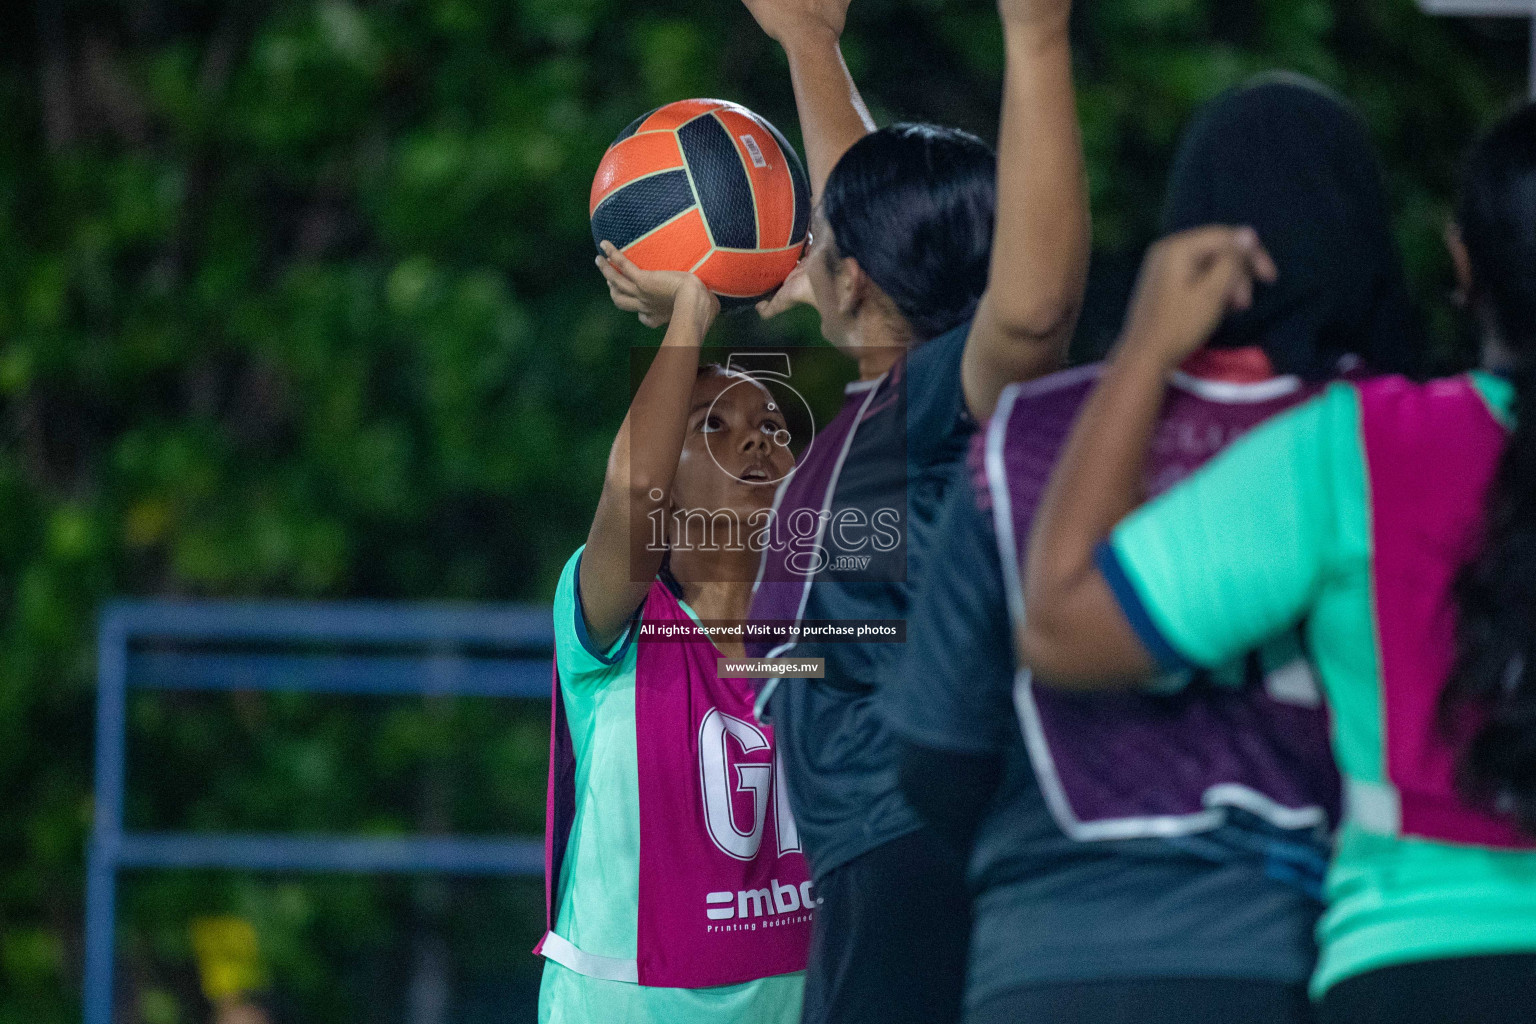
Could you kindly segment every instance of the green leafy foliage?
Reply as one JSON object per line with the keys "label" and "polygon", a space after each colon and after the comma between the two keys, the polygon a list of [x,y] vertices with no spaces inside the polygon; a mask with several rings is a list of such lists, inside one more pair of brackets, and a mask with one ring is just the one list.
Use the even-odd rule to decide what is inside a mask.
{"label": "green leafy foliage", "polygon": [[[627,402],[630,348],[654,339],[610,307],[592,265],[586,206],[590,177],[608,141],[640,111],[693,94],[745,101],[798,138],[784,59],[734,0],[401,0],[367,4],[350,0],[31,0],[0,13],[0,253],[0,775],[8,806],[0,828],[0,1023],[52,1024],[78,1018],[83,848],[90,818],[94,616],[108,595],[547,600],[560,565],[584,534],[611,437]],[[1460,150],[1523,89],[1524,24],[1432,22],[1403,0],[1091,0],[1077,14],[1083,131],[1091,169],[1097,260],[1079,354],[1101,350],[1113,335],[1139,250],[1154,235],[1167,163],[1179,130],[1198,103],[1257,71],[1281,67],[1316,75],[1366,112],[1385,157],[1411,277],[1433,321],[1436,365],[1455,366],[1467,348],[1439,298],[1450,283],[1438,240]],[[541,819],[543,734],[539,714],[493,704],[152,697],[133,703],[130,819],[137,827],[536,831]],[[452,953],[462,1019],[501,1019],[527,1012],[475,989],[486,976],[529,977],[539,898],[532,887],[185,874],[132,876],[123,891],[123,1009],[150,1023],[197,1019],[186,926],[194,914],[234,910],[257,921],[275,980],[300,1020],[398,1019],[399,976],[417,953],[397,923],[436,935]],[[845,52],[878,118],[939,120],[994,137],[1002,49],[993,11],[984,0],[854,0]],[[722,343],[815,343],[815,317],[801,313],[770,324],[729,316],[716,331]]]}

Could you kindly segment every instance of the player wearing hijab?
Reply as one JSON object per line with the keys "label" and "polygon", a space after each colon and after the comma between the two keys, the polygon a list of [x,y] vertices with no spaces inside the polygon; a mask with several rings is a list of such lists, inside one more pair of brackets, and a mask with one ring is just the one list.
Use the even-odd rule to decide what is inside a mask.
{"label": "player wearing hijab", "polygon": [[1025,584],[1024,656],[1037,677],[1064,688],[1097,689],[1144,677],[1160,664],[1211,665],[1297,624],[1304,630],[1333,718],[1333,745],[1345,783],[1345,820],[1330,870],[1314,987],[1324,1022],[1497,1024],[1529,1020],[1536,965],[1536,691],[1527,667],[1535,662],[1536,443],[1528,405],[1536,398],[1536,108],[1526,108],[1496,128],[1471,156],[1451,242],[1464,292],[1485,331],[1484,370],[1419,385],[1394,377],[1330,387],[1325,394],[1254,431],[1205,469],[1140,509],[1139,481],[1170,370],[1284,275],[1251,228],[1210,225],[1164,239],[1148,256],[1119,349],[1078,421],[1034,525]]}
{"label": "player wearing hijab", "polygon": [[[1287,635],[1216,670],[1160,680],[1159,692],[1087,700],[1040,689],[1015,668],[1013,626],[1027,619],[1018,583],[1028,525],[1067,431],[1102,368],[1093,365],[1009,388],[985,434],[972,443],[968,486],[957,487],[946,508],[939,570],[928,576],[911,613],[909,671],[886,695],[889,720],[904,738],[901,781],[914,807],[962,842],[975,838],[970,872],[975,901],[968,1002],[974,1022],[1305,1021],[1327,827],[1338,803],[1325,726],[1296,637]],[[1374,153],[1360,117],[1317,84],[1294,76],[1267,76],[1209,103],[1184,135],[1170,181],[1164,223],[1174,229],[1215,216],[1274,226],[1281,265],[1297,266],[1177,374],[1158,419],[1148,486],[1163,491],[1254,425],[1314,394],[1344,366],[1364,360],[1398,366],[1408,357],[1412,322]],[[1144,786],[1148,777],[1168,781],[1166,790]]]}

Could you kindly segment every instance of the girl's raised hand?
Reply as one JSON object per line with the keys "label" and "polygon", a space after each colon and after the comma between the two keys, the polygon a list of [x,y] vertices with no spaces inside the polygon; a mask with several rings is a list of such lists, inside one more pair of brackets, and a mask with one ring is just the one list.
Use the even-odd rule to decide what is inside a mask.
{"label": "girl's raised hand", "polygon": [[1162,369],[1173,370],[1189,355],[1204,345],[1229,312],[1245,310],[1252,304],[1255,282],[1272,283],[1278,276],[1277,268],[1252,228],[1214,225],[1187,230],[1158,241],[1149,251],[1141,269],[1122,338],[1122,353],[1152,359]]}
{"label": "girl's raised hand", "polygon": [[607,282],[612,301],[621,310],[637,313],[641,324],[654,328],[668,323],[676,313],[685,312],[701,318],[707,327],[721,309],[718,300],[695,275],[680,271],[646,271],[636,266],[610,242],[604,240],[600,246],[604,253],[596,257],[596,263]]}
{"label": "girl's raised hand", "polygon": [[744,4],[766,34],[785,46],[799,33],[822,31],[830,33],[834,37],[840,37],[844,28],[850,0],[743,0]]}

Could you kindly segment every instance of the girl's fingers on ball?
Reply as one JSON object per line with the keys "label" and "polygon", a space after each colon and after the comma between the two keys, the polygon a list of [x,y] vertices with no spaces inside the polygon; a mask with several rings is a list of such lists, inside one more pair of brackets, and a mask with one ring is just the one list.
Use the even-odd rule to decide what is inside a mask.
{"label": "girl's fingers on ball", "polygon": [[603,242],[604,250],[611,264],[623,275],[632,279],[636,278],[641,272],[621,251],[608,242]]}
{"label": "girl's fingers on ball", "polygon": [[599,257],[599,268],[611,289],[618,289],[628,294],[634,294],[636,289],[634,282],[620,273],[609,260],[603,257]]}
{"label": "girl's fingers on ball", "polygon": [[610,242],[605,240],[599,244],[610,267],[618,274],[626,278],[634,279],[637,270],[621,251]]}
{"label": "girl's fingers on ball", "polygon": [[618,309],[629,312],[638,312],[644,308],[638,296],[623,292],[610,286],[610,297]]}

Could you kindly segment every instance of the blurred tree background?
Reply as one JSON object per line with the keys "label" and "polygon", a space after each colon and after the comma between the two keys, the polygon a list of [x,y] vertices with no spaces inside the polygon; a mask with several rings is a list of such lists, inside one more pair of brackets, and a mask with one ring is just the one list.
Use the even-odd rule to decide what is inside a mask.
{"label": "blurred tree background", "polygon": [[[639,112],[691,94],[748,103],[798,138],[784,60],[733,0],[23,0],[0,14],[0,714],[0,1024],[78,1020],[84,843],[90,817],[94,616],[111,594],[547,601],[561,563],[583,536],[613,429],[627,404],[628,348],[655,338],[610,308],[591,260],[586,205],[590,176],[607,142]],[[1443,300],[1450,276],[1438,242],[1460,150],[1525,88],[1525,23],[1428,20],[1407,0],[1082,0],[1077,22],[1082,117],[1092,176],[1097,261],[1078,356],[1101,350],[1113,335],[1138,254],[1155,231],[1164,176],[1177,133],[1199,102],[1258,71],[1279,67],[1316,75],[1362,107],[1384,154],[1409,272],[1434,329],[1433,366],[1456,366],[1468,349]],[[138,751],[128,815],[135,827],[537,831],[542,818],[544,715],[490,703],[360,702],[154,694],[132,705],[130,749]],[[130,877],[124,891],[119,973],[127,1017],[162,1024],[201,1019],[185,925],[198,913],[240,911],[258,922],[274,982],[293,1021],[531,1019],[539,897],[536,885],[181,874]],[[855,0],[844,51],[878,118],[950,122],[994,139],[1002,50],[987,0]],[[730,343],[815,341],[815,318],[804,311],[772,325],[730,317],[716,334]]]}

